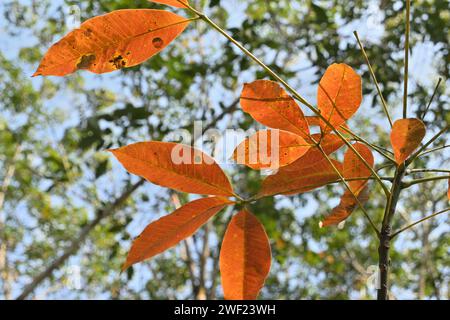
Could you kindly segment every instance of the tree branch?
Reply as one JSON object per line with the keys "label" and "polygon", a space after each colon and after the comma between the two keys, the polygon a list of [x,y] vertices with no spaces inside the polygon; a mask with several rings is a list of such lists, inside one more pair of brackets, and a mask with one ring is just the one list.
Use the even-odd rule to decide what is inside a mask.
{"label": "tree branch", "polygon": [[111,216],[125,203],[135,190],[136,190],[144,183],[145,179],[141,179],[129,187],[113,202],[101,209],[97,209],[95,218],[88,224],[82,228],[76,239],[73,239],[64,251],[62,255],[55,260],[44,270],[40,273],[25,287],[20,295],[15,299],[20,300],[25,300],[36,288],[40,284],[53,273],[53,271],[57,269],[71,256],[76,253],[81,245],[86,239],[91,231],[104,219]]}
{"label": "tree branch", "polygon": [[404,189],[408,188],[416,184],[424,183],[426,182],[439,180],[450,179],[450,175],[446,176],[435,176],[426,178],[418,179],[402,183],[401,188]]}
{"label": "tree branch", "polygon": [[428,104],[423,114],[422,115],[421,119],[423,120],[425,117],[432,103],[437,92],[439,87],[442,80],[442,78],[440,77],[437,84],[435,88]]}
{"label": "tree branch", "polygon": [[415,226],[420,223],[439,215],[446,212],[450,211],[450,207],[447,208],[430,215],[415,222],[397,231],[393,234],[392,233],[391,240],[399,234]]}
{"label": "tree branch", "polygon": [[404,68],[404,84],[403,107],[403,118],[407,118],[407,109],[408,87],[408,83],[409,61],[409,55],[410,21],[410,0],[406,0],[406,18],[405,41],[405,48],[404,53],[405,57]]}

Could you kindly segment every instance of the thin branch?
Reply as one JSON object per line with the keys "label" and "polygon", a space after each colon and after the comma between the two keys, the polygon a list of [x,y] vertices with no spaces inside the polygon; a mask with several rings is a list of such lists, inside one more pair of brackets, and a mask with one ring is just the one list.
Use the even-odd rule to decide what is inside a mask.
{"label": "thin branch", "polygon": [[361,42],[358,34],[357,31],[353,31],[355,36],[362,53],[366,61],[366,63],[369,69],[369,71],[376,87],[378,94],[381,100],[382,106],[387,117],[390,125],[392,128],[393,123],[388,110],[387,104],[382,93],[378,82],[370,62],[363,45]]}
{"label": "thin branch", "polygon": [[405,41],[405,52],[404,73],[404,85],[403,106],[403,118],[407,118],[407,109],[408,87],[408,83],[409,61],[409,49],[410,27],[410,0],[406,0],[406,20]]}
{"label": "thin branch", "polygon": [[423,152],[418,155],[418,157],[420,157],[427,154],[437,151],[450,147],[450,145],[446,145],[438,147],[423,151]]}
{"label": "thin branch", "polygon": [[423,114],[422,115],[421,119],[423,120],[425,117],[432,103],[440,85],[442,81],[442,78],[440,77],[436,86],[435,87],[434,91],[426,108]]}
{"label": "thin branch", "polygon": [[417,184],[433,181],[448,179],[450,179],[450,175],[446,176],[436,176],[419,179],[414,180],[402,183],[402,189],[405,189]]}
{"label": "thin branch", "polygon": [[435,172],[440,173],[450,173],[450,170],[444,169],[409,169],[411,170],[407,170],[407,175],[417,173]]}
{"label": "thin branch", "polygon": [[415,222],[395,232],[391,237],[391,239],[395,237],[399,234],[413,227],[418,224],[434,217],[446,212],[450,211],[450,207],[447,208],[430,215]]}
{"label": "thin branch", "polygon": [[394,159],[385,153],[391,153],[390,151],[380,147],[376,145],[369,142],[363,138],[353,132],[348,128],[344,127],[346,126],[341,126],[341,130],[342,129],[351,135],[357,140],[363,143],[377,152],[385,158],[393,163],[396,163]]}
{"label": "thin branch", "polygon": [[417,151],[408,159],[406,160],[405,165],[407,166],[415,160],[426,148],[436,140],[450,128],[450,125],[448,125],[442,129],[435,135]]}
{"label": "thin branch", "polygon": [[[194,298],[197,298],[198,290],[199,289],[196,281],[195,268],[191,252],[191,245],[189,240],[193,240],[189,238],[182,241],[186,255],[186,259],[183,259],[188,270],[192,287],[192,292],[194,296]],[[171,199],[175,208],[175,209],[179,209],[182,205],[180,200],[178,194],[174,192],[171,197]]]}

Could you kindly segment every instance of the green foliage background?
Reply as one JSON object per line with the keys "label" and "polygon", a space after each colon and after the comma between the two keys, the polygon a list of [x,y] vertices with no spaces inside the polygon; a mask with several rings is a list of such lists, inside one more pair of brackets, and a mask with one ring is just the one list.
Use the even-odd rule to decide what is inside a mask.
{"label": "green foliage background", "polygon": [[[142,140],[161,140],[176,129],[192,130],[193,120],[201,120],[215,128],[253,128],[255,122],[240,111],[237,102],[243,83],[267,76],[262,70],[201,22],[193,23],[185,33],[160,54],[140,66],[101,76],[81,72],[65,78],[29,78],[47,48],[68,31],[69,6],[79,6],[82,20],[120,8],[164,8],[144,1],[48,1],[5,0],[0,3],[0,126],[0,298],[11,299],[16,297],[74,243],[77,249],[42,280],[26,298],[99,299],[181,299],[222,298],[217,261],[220,239],[232,211],[224,212],[188,241],[149,261],[133,267],[126,274],[119,273],[132,239],[151,221],[173,210],[168,190],[146,184],[134,191],[123,206],[114,205],[115,200],[138,179],[124,173],[104,150]],[[313,102],[318,78],[332,62],[347,62],[363,76],[364,103],[350,127],[369,140],[388,146],[388,127],[366,65],[352,33],[355,28],[360,32],[384,94],[395,116],[400,115],[402,86],[404,15],[403,1],[264,0],[190,1],[203,10]],[[336,202],[343,189],[335,186],[306,195],[269,198],[255,204],[252,209],[267,228],[273,251],[272,271],[260,298],[275,299],[371,299],[376,291],[370,285],[371,267],[377,264],[377,242],[360,211],[355,212],[342,228],[319,229],[318,223]],[[410,102],[410,116],[421,117],[440,74],[444,80],[425,120],[429,133],[435,132],[450,122],[448,78],[449,72],[449,2],[445,0],[414,1],[411,38],[413,60]],[[448,255],[448,218],[440,217],[402,235],[395,243],[392,254],[392,292],[394,297],[448,299],[449,264]],[[441,181],[409,189],[403,196],[395,228],[446,206],[446,184]],[[255,194],[261,180],[260,174],[234,165],[226,168],[242,194]],[[382,217],[384,201],[374,183],[367,210],[378,222]],[[449,167],[449,151],[424,158],[417,166],[428,164],[438,168]],[[443,145],[448,138],[444,135],[435,145]],[[80,275],[80,282],[74,283],[74,275]],[[80,236],[89,227],[86,239]],[[184,202],[189,200],[186,195],[179,195]]]}

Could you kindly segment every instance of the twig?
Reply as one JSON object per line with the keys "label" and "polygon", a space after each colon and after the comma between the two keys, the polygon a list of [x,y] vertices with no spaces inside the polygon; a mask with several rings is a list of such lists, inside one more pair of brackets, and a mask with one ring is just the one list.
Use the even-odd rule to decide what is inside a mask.
{"label": "twig", "polygon": [[430,153],[444,149],[450,147],[450,145],[446,145],[438,147],[423,151],[423,152],[418,155],[418,157],[420,157],[429,153]]}
{"label": "twig", "polygon": [[382,106],[387,117],[390,125],[392,128],[393,123],[388,110],[387,104],[382,93],[378,82],[370,62],[363,45],[360,40],[357,31],[354,31],[354,34],[364,57],[370,73],[375,85],[382,104]]}
{"label": "twig", "polygon": [[450,175],[446,176],[436,176],[419,179],[414,180],[406,182],[403,182],[401,188],[404,189],[408,188],[414,185],[431,181],[442,180],[446,179],[450,179]]}
{"label": "twig", "polygon": [[415,160],[426,148],[436,140],[450,128],[450,125],[448,125],[442,129],[435,135],[417,151],[408,159],[407,159],[405,163],[406,165],[407,166]]}
{"label": "twig", "polygon": [[409,49],[410,27],[410,0],[406,0],[406,20],[405,41],[405,53],[404,74],[404,85],[403,106],[403,118],[407,118],[407,109],[408,87],[408,83],[409,61]]}
{"label": "twig", "polygon": [[22,292],[16,299],[19,300],[23,300],[27,298],[41,282],[51,275],[53,271],[60,267],[65,261],[77,251],[80,246],[86,239],[88,235],[103,219],[112,215],[122,206],[135,190],[139,188],[144,183],[145,179],[140,179],[139,181],[132,185],[127,189],[113,202],[109,205],[97,210],[96,217],[88,224],[82,228],[77,238],[73,239],[64,251],[62,255],[55,260],[43,271],[34,278],[31,283],[26,286]]}
{"label": "twig", "polygon": [[435,87],[434,91],[426,108],[423,114],[422,115],[421,119],[423,120],[425,117],[432,103],[437,92],[439,87],[442,80],[442,78],[440,77],[436,86]]}
{"label": "twig", "polygon": [[365,144],[372,149],[377,152],[385,158],[393,163],[396,163],[394,159],[385,153],[391,153],[390,151],[373,144],[369,142],[363,138],[353,132],[348,128],[344,127],[346,126],[341,126],[341,130],[342,129],[347,132],[351,135],[357,140]]}
{"label": "twig", "polygon": [[447,208],[430,215],[415,222],[399,230],[392,234],[391,239],[395,237],[399,234],[413,227],[418,224],[434,217],[443,213],[450,211],[450,207]]}
{"label": "twig", "polygon": [[435,172],[442,173],[450,173],[450,170],[444,169],[409,169],[411,170],[407,170],[407,175],[417,173]]}

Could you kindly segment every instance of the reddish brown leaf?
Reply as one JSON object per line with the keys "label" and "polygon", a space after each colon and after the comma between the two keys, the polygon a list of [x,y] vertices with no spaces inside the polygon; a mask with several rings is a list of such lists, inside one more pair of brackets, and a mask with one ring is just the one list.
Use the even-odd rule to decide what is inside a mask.
{"label": "reddish brown leaf", "polygon": [[261,130],[248,138],[238,145],[233,154],[233,158],[237,163],[246,165],[256,170],[267,168],[275,169],[290,164],[305,154],[309,150],[310,146],[302,137],[287,131],[277,130]]}
{"label": "reddish brown leaf", "polygon": [[[332,211],[330,215],[329,215],[321,222],[319,224],[320,227],[325,227],[331,225],[336,225],[343,221],[347,219],[358,206],[358,202],[355,198],[353,194],[348,190],[346,190],[341,198],[339,205],[335,207]],[[364,204],[368,199],[368,191],[367,187],[363,188],[354,193],[361,204]]]}
{"label": "reddish brown leaf", "polygon": [[448,192],[447,193],[448,199],[450,202],[450,179],[448,179]]}
{"label": "reddish brown leaf", "polygon": [[149,0],[149,2],[159,3],[175,7],[182,8],[186,8],[188,4],[188,1],[186,0]]}
{"label": "reddish brown leaf", "polygon": [[[356,74],[352,68],[345,64],[332,64],[326,71],[319,84],[317,99],[318,107],[324,117],[335,127],[339,127],[356,112],[360,105],[362,100],[362,93],[361,78]],[[321,127],[324,132],[330,132],[331,128],[328,127],[325,122],[321,121]]]}
{"label": "reddish brown leaf", "polygon": [[220,258],[220,269],[225,299],[232,300],[256,299],[261,289],[270,270],[271,260],[271,250],[268,238],[263,226],[252,213],[244,210],[234,216],[227,228],[221,247]]}
{"label": "reddish brown leaf", "polygon": [[[355,180],[351,181],[351,179],[368,178],[371,176],[371,172],[359,158],[351,149],[348,149],[344,155],[343,172],[343,177],[350,180],[348,183],[350,190],[346,189],[342,197],[338,206],[333,209],[331,213],[321,224],[321,226],[326,226],[339,223],[345,220],[358,207],[358,202],[355,198],[355,195],[361,204],[367,201],[368,197],[368,190],[366,186],[369,180]],[[359,143],[354,143],[353,147],[372,168],[374,164],[374,158],[372,152],[366,145]]]}
{"label": "reddish brown leaf", "polygon": [[189,22],[187,19],[170,12],[160,10],[138,9],[140,10],[132,9],[128,10],[119,10],[87,20],[77,29],[71,32],[50,48],[42,60],[34,76],[45,75],[64,76],[80,69],[84,69],[96,73],[104,73],[127,67],[138,65],[163,49],[179,35],[187,26]]}
{"label": "reddish brown leaf", "polygon": [[[290,195],[307,192],[323,186],[331,182],[339,180],[339,176],[328,161],[318,161],[315,165],[303,168],[300,168],[296,171],[286,170],[287,167],[281,168],[276,174],[269,176],[263,181],[261,189],[258,195],[261,196],[268,196],[278,194]],[[336,168],[342,173],[343,168],[341,163],[335,160],[331,160]]]}
{"label": "reddish brown leaf", "polygon": [[[369,178],[371,175],[371,171],[360,159],[351,149],[348,149],[344,155],[343,172],[343,177],[346,179]],[[372,168],[374,164],[374,159],[373,155],[371,151],[366,145],[360,143],[352,144],[354,148]],[[348,181],[351,191],[355,193],[362,189],[365,184],[367,184],[368,180],[356,180],[352,181]]]}
{"label": "reddish brown leaf", "polygon": [[159,219],[149,224],[145,229],[134,241],[125,263],[122,269],[123,270],[134,264],[150,258],[174,246],[181,241],[194,233],[214,215],[232,202],[226,198],[216,197],[209,197],[195,200],[181,207],[170,214]]}
{"label": "reddish brown leaf", "polygon": [[[283,168],[286,172],[296,172],[303,169],[316,165],[319,161],[326,161],[326,159],[318,148],[314,146],[312,146],[305,155],[300,158],[289,165]],[[317,142],[319,142],[325,153],[328,155],[336,151],[344,145],[344,141],[337,136],[333,134],[329,134],[324,136],[320,140],[321,134],[313,134],[311,137]]]}
{"label": "reddish brown leaf", "polygon": [[189,146],[175,143],[165,142],[151,141],[132,144],[115,150],[110,150],[126,169],[131,173],[141,176],[151,182],[162,186],[189,193],[228,196],[232,196],[233,192],[230,182],[225,174],[212,158],[200,151]]}
{"label": "reddish brown leaf", "polygon": [[319,116],[306,116],[305,118],[309,126],[320,126],[321,120]]}
{"label": "reddish brown leaf", "polygon": [[407,119],[401,119],[394,122],[392,129],[390,138],[392,147],[393,147],[395,159],[399,165],[405,161],[420,144],[425,135],[426,129],[424,124],[421,120],[413,118]]}
{"label": "reddish brown leaf", "polygon": [[262,80],[258,80],[251,83],[245,84],[242,92],[240,101],[243,110],[251,115],[257,121],[271,128],[289,131],[305,138],[309,136],[309,128],[302,111],[298,105],[291,96],[274,81]]}

